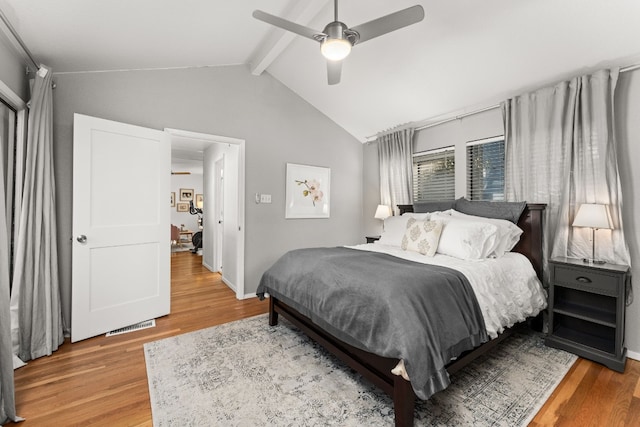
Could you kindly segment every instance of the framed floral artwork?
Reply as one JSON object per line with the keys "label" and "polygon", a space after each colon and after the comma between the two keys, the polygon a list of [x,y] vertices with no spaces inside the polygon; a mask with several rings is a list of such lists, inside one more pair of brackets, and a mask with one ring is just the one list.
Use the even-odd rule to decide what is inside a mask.
{"label": "framed floral artwork", "polygon": [[286,199],[285,218],[289,219],[302,218],[330,218],[330,168],[287,163],[286,166]]}

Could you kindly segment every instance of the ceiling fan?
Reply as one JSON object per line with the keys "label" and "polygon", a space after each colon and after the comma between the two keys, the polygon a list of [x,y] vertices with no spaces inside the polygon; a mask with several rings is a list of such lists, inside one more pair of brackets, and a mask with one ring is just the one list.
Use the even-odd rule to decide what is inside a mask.
{"label": "ceiling fan", "polygon": [[351,50],[352,46],[396,30],[422,21],[424,17],[424,8],[420,5],[416,5],[351,28],[338,20],[338,0],[334,0],[334,21],[326,25],[322,32],[295,23],[259,10],[253,11],[253,17],[267,23],[316,41],[320,43],[323,56],[327,59],[328,83],[332,85],[339,83],[341,74],[342,60],[348,56]]}

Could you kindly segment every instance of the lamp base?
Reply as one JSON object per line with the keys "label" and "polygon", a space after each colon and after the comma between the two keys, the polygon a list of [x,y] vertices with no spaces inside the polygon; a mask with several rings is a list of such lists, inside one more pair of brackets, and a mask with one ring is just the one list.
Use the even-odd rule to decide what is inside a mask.
{"label": "lamp base", "polygon": [[583,258],[583,261],[584,263],[601,265],[606,263],[606,261],[601,260],[597,260],[593,259]]}

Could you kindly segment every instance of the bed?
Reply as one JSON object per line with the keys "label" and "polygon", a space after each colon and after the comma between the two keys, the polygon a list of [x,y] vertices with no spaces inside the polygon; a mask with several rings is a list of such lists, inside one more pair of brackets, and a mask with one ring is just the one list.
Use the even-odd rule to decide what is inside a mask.
{"label": "bed", "polygon": [[[277,325],[280,314],[348,365],[392,397],[394,406],[396,426],[413,426],[415,397],[427,398],[448,384],[448,375],[457,371],[474,359],[488,351],[509,335],[514,328],[500,329],[489,338],[484,304],[466,300],[463,294],[469,293],[468,282],[464,274],[449,274],[449,268],[429,267],[435,276],[442,276],[437,292],[424,299],[438,298],[437,293],[445,294],[430,311],[445,311],[452,313],[457,311],[446,306],[448,299],[463,307],[456,316],[460,318],[447,324],[447,328],[432,328],[421,334],[438,335],[442,329],[447,329],[444,339],[454,342],[443,350],[439,341],[422,354],[406,353],[401,357],[388,357],[389,353],[396,356],[398,348],[404,350],[403,342],[392,342],[385,348],[380,347],[388,338],[378,338],[378,332],[397,318],[406,323],[407,316],[415,316],[408,307],[416,297],[409,297],[409,303],[390,290],[383,298],[368,299],[361,293],[357,295],[363,304],[346,302],[342,307],[334,298],[330,304],[275,284],[295,280],[282,278],[282,271],[277,268],[284,258],[298,254],[297,250],[284,256],[265,273],[258,288],[258,296],[269,293],[269,325]],[[392,276],[403,277],[405,269],[423,271],[410,260],[391,260],[394,256],[382,253],[374,245],[369,249],[360,247],[304,249],[305,262],[295,257],[294,265],[313,263],[314,258],[324,256],[325,249],[336,264],[328,269],[324,263],[322,270],[333,270],[330,279],[346,289],[339,295],[341,301],[352,287],[365,286],[370,277],[361,268],[350,271],[350,258],[370,257],[369,265],[380,264],[380,270],[372,274],[384,276],[385,269],[390,270],[389,263],[399,262],[402,269],[393,270]],[[529,267],[538,279],[542,279],[542,217],[545,204],[525,204],[516,224],[522,231],[517,244],[511,251],[523,255],[530,263]],[[433,361],[443,365],[434,367],[446,373],[429,371],[423,378],[420,367]],[[299,283],[310,282],[309,288],[321,288],[310,277],[310,272],[301,270]],[[400,212],[411,216],[413,205],[400,205]],[[376,324],[370,331],[360,332],[362,322]],[[392,336],[408,335],[416,328],[410,327]],[[324,314],[318,315],[313,305],[323,305]],[[425,324],[430,323],[430,319],[424,320],[422,312],[418,311],[417,317]],[[352,334],[351,325],[357,321],[357,331]],[[449,329],[455,330],[459,336],[450,337]],[[332,311],[342,320],[334,323]],[[392,323],[390,331],[402,329]],[[416,339],[410,336],[406,339],[411,345]],[[448,298],[445,291],[450,289],[454,293]],[[485,320],[478,320],[479,316],[481,310]],[[407,285],[407,278],[394,280],[404,280],[403,287]],[[378,304],[378,300],[383,300],[386,305]],[[374,317],[370,313],[381,313]],[[444,358],[446,363],[437,361]]]}

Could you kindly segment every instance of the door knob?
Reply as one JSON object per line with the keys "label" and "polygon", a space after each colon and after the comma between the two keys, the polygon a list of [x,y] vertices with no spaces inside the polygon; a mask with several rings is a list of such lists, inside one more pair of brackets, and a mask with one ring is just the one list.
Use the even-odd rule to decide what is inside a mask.
{"label": "door knob", "polygon": [[80,243],[84,243],[83,244],[87,242],[87,238],[86,235],[81,235],[77,237],[77,241]]}

